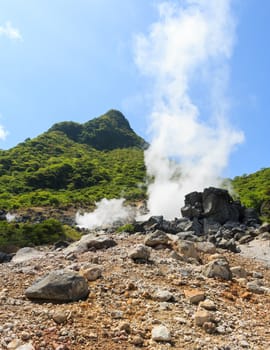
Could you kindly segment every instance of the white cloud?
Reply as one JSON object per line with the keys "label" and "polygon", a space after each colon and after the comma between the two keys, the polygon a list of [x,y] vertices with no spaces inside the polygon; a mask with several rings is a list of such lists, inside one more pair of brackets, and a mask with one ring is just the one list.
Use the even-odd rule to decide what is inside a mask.
{"label": "white cloud", "polygon": [[2,125],[0,125],[0,140],[5,140],[8,134],[8,133]]}
{"label": "white cloud", "polygon": [[19,30],[13,26],[11,22],[8,21],[4,23],[6,24],[0,26],[0,36],[4,36],[10,39],[15,40],[22,40],[22,36]]}

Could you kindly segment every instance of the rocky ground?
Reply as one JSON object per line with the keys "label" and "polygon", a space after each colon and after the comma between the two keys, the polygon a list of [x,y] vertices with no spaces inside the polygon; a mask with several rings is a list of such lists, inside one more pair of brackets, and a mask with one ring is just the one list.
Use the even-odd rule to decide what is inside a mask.
{"label": "rocky ground", "polygon": [[[114,241],[115,245],[91,245],[89,237],[86,244],[76,244],[70,247],[56,250],[52,247],[40,248],[37,254],[33,256],[33,251],[25,252],[11,261],[0,265],[0,349],[40,350],[125,349],[211,349],[219,350],[254,349],[270,350],[270,271],[266,262],[256,260],[245,255],[215,248],[211,243],[186,244],[168,234],[165,239],[160,232],[152,234],[152,238],[144,234],[112,233],[108,236],[100,232],[98,238]],[[69,269],[88,279],[89,294],[85,300],[61,303],[48,301],[27,299],[25,292],[37,278],[43,278],[47,273],[58,270]],[[268,250],[270,241],[263,240],[260,244]]]}

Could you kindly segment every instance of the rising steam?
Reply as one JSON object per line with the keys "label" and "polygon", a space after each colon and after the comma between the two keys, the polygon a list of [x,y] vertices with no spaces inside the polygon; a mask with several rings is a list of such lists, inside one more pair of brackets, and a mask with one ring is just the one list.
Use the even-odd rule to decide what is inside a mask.
{"label": "rising steam", "polygon": [[113,199],[109,200],[105,198],[96,203],[96,208],[93,212],[89,213],[85,213],[83,214],[77,213],[75,219],[78,226],[89,229],[94,229],[100,227],[104,227],[109,226],[119,221],[122,222],[135,216],[131,208],[132,207],[127,207],[123,205],[124,201],[124,198],[118,199]]}
{"label": "rising steam", "polygon": [[[228,111],[228,100],[225,95],[228,79],[228,62],[231,56],[234,42],[235,22],[231,12],[230,0],[187,0],[161,3],[158,8],[160,17],[159,21],[152,25],[148,34],[137,36],[135,45],[136,63],[142,73],[151,78],[153,82],[153,108],[151,116],[151,128],[152,138],[151,145],[145,153],[145,160],[148,174],[155,180],[148,187],[149,202],[148,207],[151,215],[163,215],[169,219],[179,216],[185,193],[195,190],[201,190],[207,186],[219,186],[219,178],[227,164],[229,156],[235,145],[243,141],[243,134],[234,130],[229,124],[227,117]],[[194,101],[197,92],[200,96],[202,109]]]}

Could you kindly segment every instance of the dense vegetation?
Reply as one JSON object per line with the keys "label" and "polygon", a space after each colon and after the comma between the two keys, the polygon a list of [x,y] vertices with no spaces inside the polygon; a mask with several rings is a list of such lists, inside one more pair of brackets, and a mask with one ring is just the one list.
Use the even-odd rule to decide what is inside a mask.
{"label": "dense vegetation", "polygon": [[49,131],[58,131],[62,132],[70,139],[77,143],[89,145],[98,150],[110,150],[118,148],[123,148],[136,147],[143,148],[147,146],[147,143],[132,130],[126,118],[119,111],[111,110],[109,112],[97,118],[91,120],[83,124],[72,122],[64,122],[55,124]]}
{"label": "dense vegetation", "polygon": [[6,151],[0,151],[0,209],[14,209],[23,207],[46,206],[90,205],[104,197],[110,198],[124,196],[128,199],[142,198],[145,194],[145,189],[143,185],[145,174],[143,155],[143,148],[146,144],[144,140],[137,136],[130,127],[128,122],[120,112],[112,110],[100,117],[81,125],[73,122],[65,122],[54,125],[50,130],[34,139],[29,139],[13,148]]}
{"label": "dense vegetation", "polygon": [[249,207],[253,207],[257,209],[260,213],[263,219],[270,220],[270,168],[265,168],[250,175],[236,176],[232,181],[233,186],[241,201],[245,206]]}
{"label": "dense vegetation", "polygon": [[6,221],[0,221],[0,251],[12,251],[19,247],[29,246],[36,245],[51,244],[60,240],[67,240],[72,241],[80,238],[80,234],[75,230],[69,227],[63,225],[58,221],[53,219],[49,219],[39,223],[32,224],[30,223],[9,223]]}

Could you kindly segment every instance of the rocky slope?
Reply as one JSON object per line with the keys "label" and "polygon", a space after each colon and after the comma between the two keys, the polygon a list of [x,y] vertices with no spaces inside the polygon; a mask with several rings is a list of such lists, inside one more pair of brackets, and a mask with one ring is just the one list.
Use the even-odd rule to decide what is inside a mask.
{"label": "rocky slope", "polygon": [[270,349],[269,315],[268,308],[270,301],[270,263],[269,254],[270,224],[259,225],[255,212],[246,211],[239,202],[234,202],[225,190],[210,188],[201,193],[194,192],[186,196],[185,207],[181,210],[185,217],[167,221],[161,217],[151,217],[147,221],[134,223],[135,233],[116,233],[113,228],[85,232],[81,239],[69,245],[65,242],[59,242],[52,247],[22,248],[13,256],[0,254],[0,302],[1,306],[0,321],[0,349],[31,350],[147,349],[228,350],[248,349],[261,350]]}
{"label": "rocky slope", "polygon": [[[173,239],[173,235],[156,233],[155,231],[146,235],[139,233],[131,235],[125,232],[120,234],[99,232],[84,237],[85,246],[77,243],[65,249],[51,247],[41,248],[33,256],[33,251],[25,250],[22,255],[18,252],[11,262],[0,265],[0,301],[1,305],[0,322],[0,349],[34,349],[38,350],[61,349],[153,349],[268,349],[270,342],[268,306],[270,302],[270,274],[269,267],[255,260],[221,249],[217,249],[208,242],[182,244],[187,241]],[[64,269],[78,273],[88,280],[89,294],[85,300],[66,303],[28,299],[24,293],[37,278],[41,279],[50,272]],[[223,261],[221,269],[213,269],[214,264]],[[111,246],[99,242],[115,241]],[[212,265],[212,275],[208,271]],[[144,246],[144,252],[139,251]]]}

